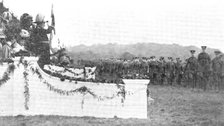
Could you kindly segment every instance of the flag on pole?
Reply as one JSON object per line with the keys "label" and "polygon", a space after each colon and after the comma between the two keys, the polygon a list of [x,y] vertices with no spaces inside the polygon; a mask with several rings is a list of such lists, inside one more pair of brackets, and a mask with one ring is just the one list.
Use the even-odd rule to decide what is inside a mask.
{"label": "flag on pole", "polygon": [[[55,32],[55,28],[54,29],[51,33],[50,36],[50,43],[49,41],[50,51],[51,53],[55,53],[54,49],[52,48],[52,44],[53,38],[56,33]],[[55,23],[55,18],[53,10],[53,5],[52,3],[51,12],[51,26],[55,27]]]}
{"label": "flag on pole", "polygon": [[54,28],[54,29],[50,35],[50,45],[51,53],[54,54],[59,48],[59,50],[62,49],[61,43],[59,39],[56,34],[55,25],[55,17],[53,9],[53,5],[52,3],[51,10],[51,26],[55,27]]}
{"label": "flag on pole", "polygon": [[[52,3],[51,14],[51,20],[52,18],[51,26],[55,27],[55,18],[53,10],[53,5]],[[56,33],[54,29],[54,34],[56,34]]]}

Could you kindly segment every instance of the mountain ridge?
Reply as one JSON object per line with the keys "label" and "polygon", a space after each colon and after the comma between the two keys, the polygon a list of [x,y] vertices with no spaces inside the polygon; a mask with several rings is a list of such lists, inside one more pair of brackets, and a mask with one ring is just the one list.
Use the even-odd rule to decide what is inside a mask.
{"label": "mountain ridge", "polygon": [[[197,57],[198,53],[200,53],[201,49],[197,47],[192,45],[190,46],[184,46],[177,44],[167,44],[147,43],[126,44],[109,43],[107,44],[95,44],[90,46],[84,45],[80,45],[69,47],[67,49],[69,55],[74,59],[84,59],[91,60],[95,59],[112,58],[121,58],[124,53],[129,53],[134,56],[141,57],[146,57],[155,56],[158,58],[161,56],[168,57],[172,56],[170,57],[176,58],[178,57],[182,59],[185,59],[191,56],[189,51],[193,49],[196,50],[195,56]],[[212,59],[214,56],[214,51],[218,49],[210,48],[208,47],[206,51],[211,57]]]}

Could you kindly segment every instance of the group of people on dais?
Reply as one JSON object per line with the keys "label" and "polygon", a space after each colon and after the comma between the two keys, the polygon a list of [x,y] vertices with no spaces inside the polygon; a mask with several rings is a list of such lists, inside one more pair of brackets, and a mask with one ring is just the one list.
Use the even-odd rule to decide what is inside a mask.
{"label": "group of people on dais", "polygon": [[[43,70],[60,73],[63,76],[72,76],[72,78],[81,78],[79,77],[90,79],[96,78],[92,72],[96,69],[95,68],[85,67],[81,68],[81,70],[73,69],[67,71],[62,67],[69,67],[74,66],[73,61],[62,46],[58,45],[58,48],[53,48],[51,42],[53,38],[51,37],[55,34],[55,29],[53,25],[49,25],[48,21],[45,20],[45,16],[40,13],[36,15],[35,21],[33,21],[33,17],[27,13],[25,13],[21,16],[19,20],[11,13],[8,10],[0,15],[0,62],[12,62],[12,58],[18,56],[34,56],[39,57],[38,64]],[[63,69],[63,72],[59,70]]]}
{"label": "group of people on dais", "polygon": [[66,54],[64,49],[57,49],[60,51],[56,51],[51,48],[50,39],[49,35],[52,34],[55,29],[54,26],[49,25],[48,21],[45,20],[45,16],[42,14],[37,14],[35,20],[36,21],[33,21],[33,17],[27,13],[25,13],[18,19],[11,13],[8,10],[0,15],[0,57],[1,61],[6,61],[10,59],[15,56],[39,56],[39,60],[38,62],[41,67],[42,67],[46,64],[50,64],[51,58],[52,57],[55,64],[61,64],[66,65],[70,64],[71,58]]}

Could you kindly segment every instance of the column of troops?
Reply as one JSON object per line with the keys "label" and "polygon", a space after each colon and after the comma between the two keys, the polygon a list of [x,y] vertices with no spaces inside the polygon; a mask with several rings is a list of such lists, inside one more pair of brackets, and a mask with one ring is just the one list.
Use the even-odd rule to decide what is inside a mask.
{"label": "column of troops", "polygon": [[106,73],[110,73],[112,75],[116,74],[118,78],[139,79],[150,79],[150,84],[161,85],[176,85],[193,88],[200,88],[205,90],[209,88],[216,89],[214,90],[222,89],[224,84],[224,65],[223,54],[219,51],[214,51],[216,57],[212,60],[209,55],[206,51],[206,46],[202,46],[202,52],[200,52],[196,58],[195,54],[195,50],[190,50],[191,56],[183,62],[180,58],[173,59],[171,56],[166,61],[164,57],[159,57],[159,59],[154,56],[148,57],[150,58],[142,57],[140,58],[136,57],[131,60],[119,59],[106,59],[102,60],[90,61],[80,60],[78,63],[87,66],[97,66],[97,75],[102,76]]}

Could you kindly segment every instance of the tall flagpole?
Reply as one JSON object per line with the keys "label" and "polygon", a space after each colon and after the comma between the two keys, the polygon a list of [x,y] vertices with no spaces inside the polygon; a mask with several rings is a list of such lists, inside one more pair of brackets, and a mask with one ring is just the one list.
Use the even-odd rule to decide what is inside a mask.
{"label": "tall flagpole", "polygon": [[[51,26],[55,27],[55,18],[53,9],[53,5],[52,3],[51,12],[51,20],[52,18]],[[56,34],[56,30],[54,28],[54,34]]]}
{"label": "tall flagpole", "polygon": [[50,50],[53,52],[51,53],[55,53],[52,47],[52,43],[53,37],[56,33],[55,30],[56,32],[55,27],[55,22],[55,18],[53,10],[53,5],[52,3],[51,12],[51,25],[52,27],[53,25],[54,29],[51,33],[50,36],[50,43],[49,41]]}

